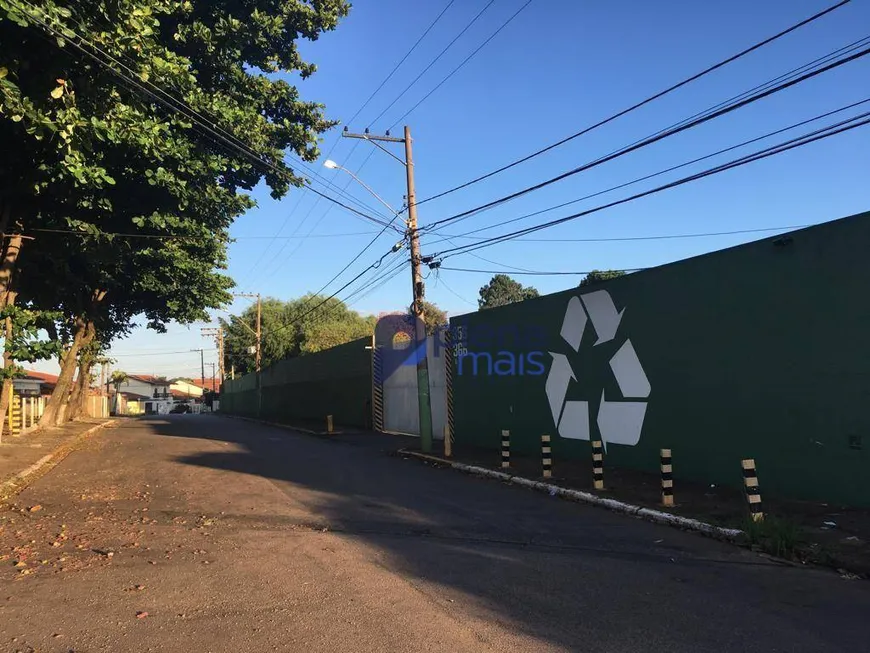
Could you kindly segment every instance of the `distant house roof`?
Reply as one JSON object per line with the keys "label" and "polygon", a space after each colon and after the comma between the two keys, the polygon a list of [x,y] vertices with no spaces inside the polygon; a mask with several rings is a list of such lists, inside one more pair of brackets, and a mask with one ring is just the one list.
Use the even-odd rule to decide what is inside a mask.
{"label": "distant house roof", "polygon": [[178,399],[190,399],[194,398],[188,393],[170,387],[170,394],[173,398]]}
{"label": "distant house roof", "polygon": [[47,384],[56,384],[59,376],[32,370],[24,370],[26,376],[24,378],[35,380],[39,380]]}
{"label": "distant house roof", "polygon": [[169,385],[170,381],[165,378],[154,375],[140,374],[128,374],[128,378],[140,381],[145,383],[159,385]]}
{"label": "distant house roof", "polygon": [[190,383],[196,386],[212,392],[219,392],[220,388],[220,380],[215,378],[216,379],[208,378],[204,379],[200,378],[195,378],[190,380]]}

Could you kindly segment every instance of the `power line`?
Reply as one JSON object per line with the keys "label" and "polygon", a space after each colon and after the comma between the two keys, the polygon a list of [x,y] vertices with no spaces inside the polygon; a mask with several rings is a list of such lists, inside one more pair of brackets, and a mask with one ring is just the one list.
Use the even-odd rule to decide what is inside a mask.
{"label": "power line", "polygon": [[822,17],[847,4],[851,0],[843,0],[836,4],[786,29],[679,82],[629,107],[567,137],[497,169],[459,185],[417,202],[418,205],[425,203],[452,193],[501,173],[571,141],[634,111],[735,61],[772,42]]}
{"label": "power line", "polygon": [[487,10],[496,0],[490,0],[483,8],[460,32],[448,45],[444,47],[434,59],[415,77],[413,81],[390,102],[369,124],[373,125],[407,93],[419,80],[453,45]]}
{"label": "power line", "polygon": [[[455,0],[451,0],[432,22],[386,77],[357,110],[348,122],[353,122],[356,118],[396,72],[399,68],[440,20],[450,7],[454,4]],[[301,245],[326,216],[330,211],[326,210],[308,233],[303,237],[299,245],[287,256],[291,258]],[[294,232],[296,233],[317,205],[316,201]],[[340,134],[327,153],[327,160],[341,139]],[[371,152],[357,169],[355,175],[359,173],[369,160],[373,152]],[[268,269],[286,247],[286,243],[276,256],[272,258],[267,266]],[[359,144],[358,140],[353,145],[348,157],[352,156]],[[348,179],[341,191],[346,191],[352,179]],[[278,232],[279,235],[286,225],[286,218]]]}
{"label": "power line", "polygon": [[439,225],[449,223],[512,200],[545,187],[569,177],[617,158],[702,124],[784,90],[818,75],[870,54],[870,48],[866,48],[861,51],[771,88],[684,124],[664,131],[594,161],[590,162],[534,185],[474,208],[437,221],[422,229],[429,230]]}
{"label": "power line", "polygon": [[487,239],[479,243],[446,250],[435,256],[444,259],[446,255],[456,255],[461,250],[466,252],[489,246],[573,220],[596,212],[622,204],[728,170],[836,135],[869,124],[870,119],[864,119],[870,112],[868,112],[835,124],[738,158],[729,162],[646,191],[603,205],[541,224]]}
{"label": "power line", "polygon": [[[392,220],[383,226],[381,230],[376,234],[369,245],[362,249],[351,262],[351,264],[357,260],[387,229],[392,227],[392,224],[395,220],[395,215]],[[317,228],[330,212],[332,207],[328,207],[314,223],[309,231],[306,235],[310,234]],[[285,261],[290,260],[306,241],[304,236],[288,254]],[[278,259],[289,243],[287,240],[265,268],[268,269]],[[372,149],[368,154],[359,167],[358,166],[357,172],[363,168],[374,153]],[[353,179],[350,175],[345,184],[346,189]],[[346,270],[350,263],[342,271]],[[354,147],[359,144],[355,142]],[[340,272],[333,280],[341,274]],[[308,216],[306,215],[306,221]]]}
{"label": "power line", "polygon": [[[737,144],[656,172],[651,174],[639,177],[624,183],[565,202],[532,212],[521,216],[472,230],[462,235],[445,236],[442,240],[436,241],[430,245],[445,241],[452,242],[451,238],[471,238],[470,234],[486,231],[508,224],[523,220],[589,199],[654,178],[673,171],[774,136],[870,102],[870,97],[857,102],[823,113],[787,126],[741,142]],[[531,241],[536,239],[522,239]]]}
{"label": "power line", "polygon": [[448,10],[455,2],[455,0],[450,0],[448,3],[430,24],[427,28],[414,44],[394,67],[348,121],[347,124],[352,123],[366,107],[376,95],[392,77],[400,67],[416,49],[422,41],[440,20]]}
{"label": "power line", "polygon": [[516,18],[533,0],[527,0],[519,9],[504,22],[492,34],[434,87],[415,104],[391,125],[388,129],[392,129],[401,122],[414,111],[464,66],[481,50]]}
{"label": "power line", "polygon": [[436,277],[438,285],[443,286],[446,290],[465,303],[475,307],[479,306],[477,302],[473,302],[467,299],[460,295],[449,286],[440,276]]}
{"label": "power line", "polygon": [[[175,354],[184,354],[191,353],[191,350],[182,350],[180,351],[145,352],[137,353],[122,353],[110,351],[110,356],[112,357],[119,356],[117,357],[150,356],[159,356]],[[217,351],[216,349],[205,349],[204,352],[212,352]],[[199,350],[198,349],[193,352],[198,354]]]}
{"label": "power line", "polygon": [[[815,226],[810,224],[788,225],[772,227],[727,231],[681,234],[673,234],[627,237],[585,238],[517,238],[516,241],[520,242],[618,242],[647,241],[725,236],[758,233],[766,233],[780,231],[787,231]],[[454,236],[454,238],[471,238],[477,240],[486,240],[486,237],[460,236]]]}
{"label": "power line", "polygon": [[330,300],[334,298],[340,293],[370,270],[379,267],[385,258],[394,251],[392,249],[383,255],[377,261],[366,268],[344,285],[332,294],[321,301],[311,309],[301,315],[272,331],[271,334],[273,335],[297,323],[315,311],[321,306]]}
{"label": "power line", "polygon": [[[490,270],[481,269],[459,268],[443,266],[437,269],[459,272],[473,273],[494,274],[517,275],[544,276],[555,276],[566,275],[570,276],[577,275],[588,275],[593,271],[528,271],[524,272],[507,270],[489,269]],[[644,270],[649,268],[618,268],[624,272],[634,272]]]}

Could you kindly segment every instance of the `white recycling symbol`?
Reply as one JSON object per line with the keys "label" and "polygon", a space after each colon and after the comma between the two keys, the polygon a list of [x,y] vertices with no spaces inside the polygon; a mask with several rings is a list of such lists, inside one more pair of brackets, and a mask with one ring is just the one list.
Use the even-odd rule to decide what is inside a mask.
{"label": "white recycling symbol", "polygon": [[[608,442],[631,446],[636,445],[640,438],[648,402],[635,400],[648,398],[651,390],[650,384],[630,340],[626,339],[609,363],[622,397],[607,400],[603,388],[597,419],[598,426],[605,448]],[[579,350],[587,324],[590,320],[597,336],[594,346],[614,340],[625,309],[618,312],[608,291],[601,290],[570,298],[568,303],[560,334],[575,352]],[[569,439],[590,440],[590,417],[588,401],[565,401],[570,382],[577,379],[567,356],[561,353],[549,352],[553,359],[546,381],[545,389],[555,424],[561,437]]]}

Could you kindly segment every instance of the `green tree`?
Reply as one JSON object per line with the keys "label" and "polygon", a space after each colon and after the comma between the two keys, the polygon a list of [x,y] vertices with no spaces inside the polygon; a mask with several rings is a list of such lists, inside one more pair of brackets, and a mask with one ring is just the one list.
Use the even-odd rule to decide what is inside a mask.
{"label": "green tree", "polygon": [[619,270],[593,270],[583,278],[577,286],[581,287],[600,282],[624,276],[626,272]]}
{"label": "green tree", "polygon": [[537,297],[540,293],[533,287],[523,285],[504,274],[498,274],[493,276],[489,283],[480,288],[478,301],[479,309],[488,309]]}
{"label": "green tree", "polygon": [[448,320],[447,313],[439,308],[436,304],[423,299],[424,320],[427,335],[433,335],[439,327],[448,324]]}
{"label": "green tree", "polygon": [[[266,366],[282,359],[320,351],[373,333],[375,318],[365,317],[350,309],[339,299],[310,294],[287,302],[272,298],[263,299],[261,303],[262,365]],[[251,305],[238,315],[232,315],[228,320],[220,319],[225,332],[224,342],[228,365],[233,365],[237,373],[246,373],[254,371],[255,356],[249,351],[256,343],[254,331],[256,320],[256,307]],[[324,304],[315,311],[310,310],[325,300]]]}
{"label": "green tree", "polygon": [[[43,420],[55,422],[68,397],[80,351],[95,341],[106,343],[128,331],[134,315],[145,315],[149,327],[161,330],[169,319],[185,322],[206,318],[207,310],[228,302],[231,280],[224,275],[228,229],[234,218],[255,204],[246,193],[264,179],[276,199],[303,182],[285,158],[286,150],[305,160],[316,159],[319,134],[331,126],[320,105],[302,100],[297,89],[275,73],[309,77],[316,68],[301,58],[297,43],[333,29],[349,9],[345,0],[287,0],[213,1],[119,0],[68,4],[44,0],[0,0],[0,179],[0,231],[39,234],[13,260],[8,274],[0,270],[0,305],[6,306],[13,269],[20,298],[38,309],[62,312],[55,331],[63,346],[62,371]],[[115,74],[123,63],[139,85],[153,83],[190,108],[173,112]],[[233,142],[241,141],[254,153],[249,157],[204,130],[191,116],[198,115]],[[82,55],[69,41],[81,38],[103,64]],[[41,22],[64,35],[45,43],[50,33]],[[14,238],[8,240],[3,253],[5,265]],[[117,232],[150,238],[114,238]],[[41,229],[79,232],[75,236]]]}

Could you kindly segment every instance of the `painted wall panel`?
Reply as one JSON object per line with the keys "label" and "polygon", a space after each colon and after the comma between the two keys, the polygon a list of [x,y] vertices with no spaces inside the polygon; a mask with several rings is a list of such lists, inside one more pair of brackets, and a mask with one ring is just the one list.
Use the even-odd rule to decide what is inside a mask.
{"label": "painted wall panel", "polygon": [[498,449],[500,429],[511,429],[513,448],[535,455],[543,432],[553,435],[554,457],[590,457],[588,439],[604,436],[608,462],[656,472],[660,447],[672,448],[677,475],[705,482],[741,485],[740,458],[755,457],[764,491],[783,496],[870,505],[870,295],[870,258],[866,253],[870,235],[870,214],[862,214],[596,284],[450,319],[470,355],[457,360],[454,399],[457,441]]}

